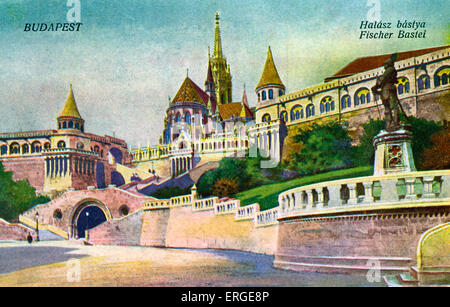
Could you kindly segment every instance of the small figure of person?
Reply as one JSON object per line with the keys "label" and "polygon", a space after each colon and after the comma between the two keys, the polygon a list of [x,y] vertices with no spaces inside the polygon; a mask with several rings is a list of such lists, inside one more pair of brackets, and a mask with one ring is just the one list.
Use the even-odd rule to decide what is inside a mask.
{"label": "small figure of person", "polygon": [[27,239],[27,241],[30,245],[33,241],[33,239],[30,233],[28,231]]}

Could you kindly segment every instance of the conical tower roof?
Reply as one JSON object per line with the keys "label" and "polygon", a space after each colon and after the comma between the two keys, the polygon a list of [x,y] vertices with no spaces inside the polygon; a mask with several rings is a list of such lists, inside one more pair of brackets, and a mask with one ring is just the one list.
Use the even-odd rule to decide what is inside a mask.
{"label": "conical tower roof", "polygon": [[222,48],[220,31],[219,24],[220,16],[219,18],[219,14],[217,11],[215,19],[216,21],[215,34],[214,51],[213,56],[216,58],[221,58],[223,57]]}
{"label": "conical tower roof", "polygon": [[256,88],[258,89],[259,88],[268,85],[278,85],[283,87],[284,89],[284,85],[280,78],[275,65],[274,62],[271,50],[269,45],[268,52],[268,53],[263,72],[261,76],[260,80]]}
{"label": "conical tower roof", "polygon": [[82,118],[78,110],[71,84],[70,86],[70,90],[63,109],[59,117],[67,117]]}

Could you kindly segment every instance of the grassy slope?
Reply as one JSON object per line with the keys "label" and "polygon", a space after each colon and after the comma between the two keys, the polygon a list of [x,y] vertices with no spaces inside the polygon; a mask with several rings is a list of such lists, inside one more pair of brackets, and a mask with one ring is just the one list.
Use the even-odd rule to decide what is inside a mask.
{"label": "grassy slope", "polygon": [[288,181],[260,186],[246,191],[241,192],[235,195],[241,202],[241,206],[252,204],[258,202],[263,210],[269,209],[278,206],[278,194],[289,189],[301,186],[321,182],[349,178],[368,176],[373,174],[373,168],[368,166],[366,167],[359,167],[348,169],[332,171],[314,175],[296,178]]}

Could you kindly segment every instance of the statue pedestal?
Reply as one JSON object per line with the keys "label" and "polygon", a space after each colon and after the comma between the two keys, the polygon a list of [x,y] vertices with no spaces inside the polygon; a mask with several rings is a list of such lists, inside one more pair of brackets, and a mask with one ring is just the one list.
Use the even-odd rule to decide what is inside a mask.
{"label": "statue pedestal", "polygon": [[373,142],[375,149],[374,175],[382,175],[401,172],[412,172],[416,171],[413,156],[411,144],[412,134],[410,131],[408,126],[402,126],[401,128],[395,131],[388,132],[383,130],[374,138]]}

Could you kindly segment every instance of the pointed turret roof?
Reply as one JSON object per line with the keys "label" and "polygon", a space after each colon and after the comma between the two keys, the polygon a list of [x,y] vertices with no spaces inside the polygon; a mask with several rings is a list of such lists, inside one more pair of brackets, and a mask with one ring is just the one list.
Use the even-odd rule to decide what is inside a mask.
{"label": "pointed turret roof", "polygon": [[72,85],[70,85],[70,90],[63,109],[59,117],[69,117],[82,118],[78,110],[75,99],[74,94],[72,89]]}
{"label": "pointed turret roof", "polygon": [[248,109],[249,107],[248,100],[247,98],[245,85],[244,84],[244,89],[243,93],[242,102]]}
{"label": "pointed turret roof", "polygon": [[275,65],[274,62],[270,46],[268,47],[268,51],[267,58],[265,64],[264,69],[259,82],[256,88],[258,89],[259,88],[266,85],[279,85],[283,87],[284,89],[284,85],[280,78]]}
{"label": "pointed turret roof", "polygon": [[212,58],[208,57],[209,58],[208,62],[208,66],[207,77],[205,83],[205,84],[209,84],[210,83],[214,84],[213,74],[212,72],[211,59]]}
{"label": "pointed turret roof", "polygon": [[203,104],[207,107],[208,103],[209,95],[206,93],[199,87],[188,77],[186,77],[183,83],[171,103],[172,104],[180,102],[195,102]]}
{"label": "pointed turret roof", "polygon": [[216,16],[215,18],[216,22],[215,33],[214,52],[213,54],[214,58],[222,58],[223,56],[222,50],[221,39],[219,24],[219,18],[220,20],[219,14],[220,13],[216,12]]}

